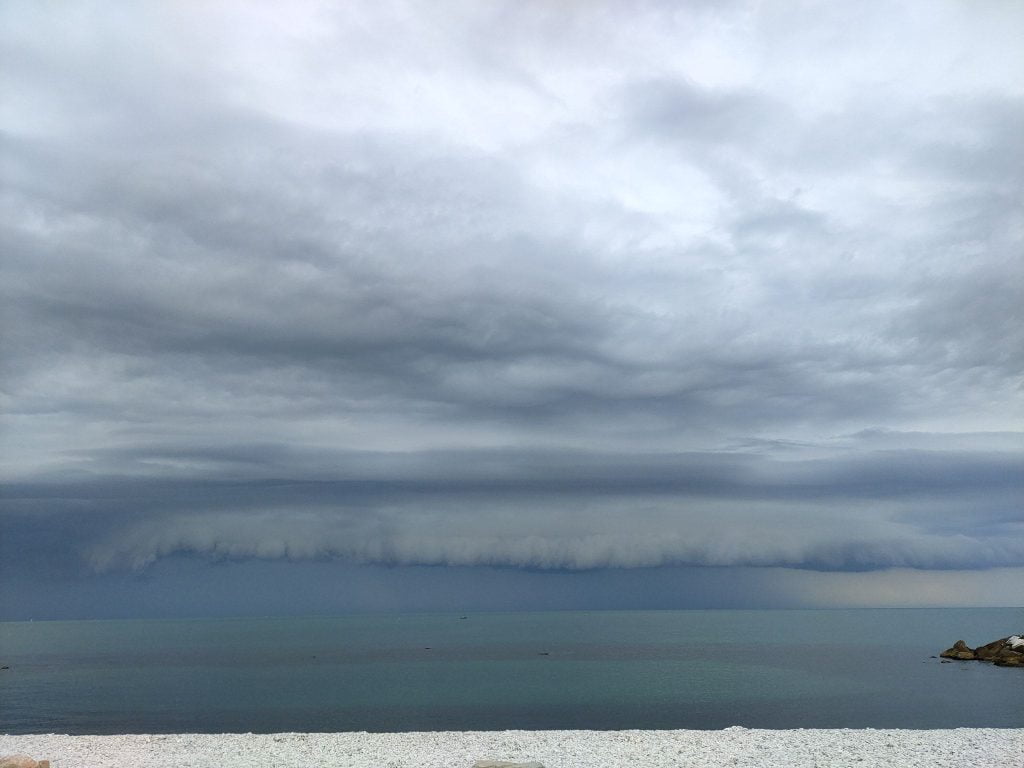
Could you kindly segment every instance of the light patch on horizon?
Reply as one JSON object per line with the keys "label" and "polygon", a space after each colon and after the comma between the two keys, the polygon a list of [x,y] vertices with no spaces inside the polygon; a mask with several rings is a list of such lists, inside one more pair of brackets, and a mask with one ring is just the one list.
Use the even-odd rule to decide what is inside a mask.
{"label": "light patch on horizon", "polygon": [[1020,607],[1020,585],[1024,577],[1024,568],[992,568],[984,571],[929,571],[901,569],[855,573],[809,573],[802,571],[777,571],[768,578],[775,586],[777,593],[803,607],[825,608],[836,606],[857,608],[862,607]]}

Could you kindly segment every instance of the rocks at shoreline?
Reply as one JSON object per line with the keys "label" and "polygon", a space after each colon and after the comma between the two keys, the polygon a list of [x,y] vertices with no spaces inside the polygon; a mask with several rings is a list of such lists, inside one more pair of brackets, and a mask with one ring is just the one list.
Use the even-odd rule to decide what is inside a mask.
{"label": "rocks at shoreline", "polygon": [[990,662],[997,666],[1018,667],[1024,667],[1024,639],[1018,635],[1012,635],[973,649],[967,646],[963,640],[959,640],[951,647],[940,654],[941,658],[960,660],[976,660]]}
{"label": "rocks at shoreline", "polygon": [[50,768],[50,762],[46,760],[37,761],[29,756],[21,754],[0,757],[0,768]]}

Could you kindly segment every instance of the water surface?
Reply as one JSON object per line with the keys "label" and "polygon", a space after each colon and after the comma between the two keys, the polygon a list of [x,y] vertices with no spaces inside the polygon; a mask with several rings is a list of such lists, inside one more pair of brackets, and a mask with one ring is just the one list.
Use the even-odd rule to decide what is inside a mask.
{"label": "water surface", "polygon": [[1024,630],[1024,611],[1017,609],[569,612],[244,619],[16,622],[0,623],[0,699],[0,732],[121,733],[528,729],[721,728],[733,725],[768,728],[851,727],[901,728],[1024,727],[1024,671],[971,662],[944,664],[932,657],[961,637],[973,646]]}

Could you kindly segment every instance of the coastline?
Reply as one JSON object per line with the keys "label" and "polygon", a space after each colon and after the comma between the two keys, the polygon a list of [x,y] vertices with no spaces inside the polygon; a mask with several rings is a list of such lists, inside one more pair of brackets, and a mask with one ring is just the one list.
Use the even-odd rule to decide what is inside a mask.
{"label": "coastline", "polygon": [[765,768],[772,766],[926,766],[930,768],[981,765],[993,767],[1024,765],[1024,729],[967,728],[926,730],[824,729],[769,730],[734,727],[722,730],[528,731],[451,731],[387,733],[345,732],[340,733],[96,735],[71,736],[56,734],[0,735],[0,756],[20,753],[51,761],[51,768],[101,768],[130,765],[139,768],[165,768],[189,764],[207,764],[225,767],[273,764],[280,767],[321,765],[336,768],[470,768],[476,760],[540,761],[546,768],[644,766],[648,768],[725,765]]}

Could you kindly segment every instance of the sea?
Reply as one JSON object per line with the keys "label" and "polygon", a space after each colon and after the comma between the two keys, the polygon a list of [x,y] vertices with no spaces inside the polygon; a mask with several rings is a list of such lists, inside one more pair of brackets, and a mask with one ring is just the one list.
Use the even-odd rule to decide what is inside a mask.
{"label": "sea", "polygon": [[1024,727],[1024,671],[976,662],[944,662],[936,656],[959,638],[974,646],[1024,631],[1024,609],[882,609],[878,610],[642,611],[367,615],[336,617],[2,622],[0,632],[0,732],[73,734],[567,729],[882,728]]}

